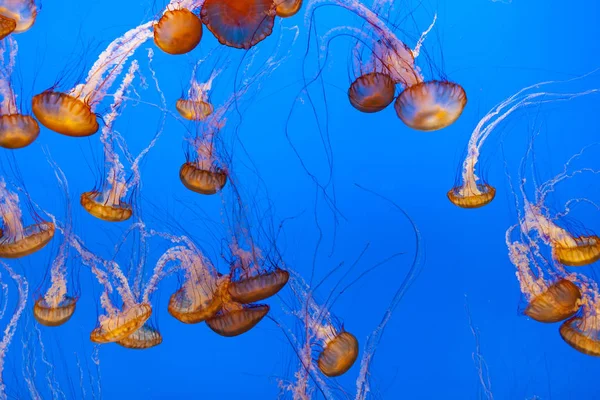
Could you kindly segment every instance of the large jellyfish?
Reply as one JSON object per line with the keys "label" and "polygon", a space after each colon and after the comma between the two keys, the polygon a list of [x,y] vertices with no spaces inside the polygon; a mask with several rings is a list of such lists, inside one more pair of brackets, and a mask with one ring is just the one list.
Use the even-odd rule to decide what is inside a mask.
{"label": "large jellyfish", "polygon": [[99,126],[95,112],[96,107],[103,99],[114,82],[121,73],[128,58],[144,43],[153,36],[153,26],[156,21],[151,21],[130,30],[120,37],[111,42],[91,68],[84,83],[78,84],[68,92],[59,92],[53,87],[33,97],[32,104],[33,113],[42,125],[61,134],[76,137],[82,137],[89,136],[97,132]]}
{"label": "large jellyfish", "polygon": [[30,116],[22,113],[18,108],[16,96],[11,84],[11,80],[15,64],[18,47],[16,42],[13,38],[9,38],[0,42],[0,95],[2,98],[0,105],[0,146],[9,149],[18,149],[29,145],[38,137],[40,129],[37,121]]}
{"label": "large jellyfish", "polygon": [[409,48],[375,12],[358,1],[326,0],[312,0],[307,7],[306,17],[310,19],[319,5],[332,3],[344,8],[357,15],[366,22],[366,26],[361,29],[346,27],[333,28],[323,36],[323,50],[325,54],[331,40],[340,34],[355,37],[359,42],[353,51],[355,73],[357,77],[351,84],[347,94],[351,104],[360,111],[369,113],[381,111],[393,101],[395,96],[395,85],[399,84],[403,89],[395,102],[396,113],[401,120],[411,128],[423,131],[431,131],[444,128],[455,122],[460,116],[467,102],[466,93],[460,85],[446,80],[433,80],[425,81],[420,69],[415,62],[420,53],[423,41],[435,23],[436,17],[431,25],[423,34],[413,49]]}
{"label": "large jellyfish", "polygon": [[34,0],[3,0],[0,4],[0,39],[11,33],[20,33],[29,30],[34,24],[37,14],[37,7]]}
{"label": "large jellyfish", "polygon": [[[148,145],[137,156],[133,156],[128,150],[126,142],[114,128],[114,122],[123,105],[125,93],[130,87],[139,67],[137,61],[134,60],[115,94],[110,113],[107,114],[100,138],[104,148],[104,170],[108,172],[102,183],[92,190],[82,193],[80,202],[84,209],[96,218],[111,222],[120,222],[129,219],[133,213],[131,194],[140,183],[140,164],[159,139],[163,130],[161,126]],[[115,147],[117,143],[124,153],[126,160],[130,162],[132,172],[130,177],[126,176],[125,168]],[[156,81],[162,99],[164,104],[164,99]]]}
{"label": "large jellyfish", "polygon": [[55,231],[55,223],[43,221],[38,215],[34,213],[34,223],[26,226],[24,224],[21,207],[17,193],[12,192],[8,189],[3,177],[0,177],[0,216],[3,221],[3,227],[0,238],[0,257],[5,258],[20,258],[31,254],[43,248],[53,238]]}
{"label": "large jellyfish", "polygon": [[161,17],[154,26],[154,41],[157,46],[166,53],[175,55],[184,54],[190,52],[199,44],[202,37],[202,22],[198,16],[180,3],[176,3],[167,7]]}
{"label": "large jellyfish", "polygon": [[595,89],[577,93],[562,93],[537,91],[542,87],[555,83],[556,82],[542,82],[520,90],[491,109],[479,122],[472,133],[467,148],[467,153],[460,170],[460,176],[454,186],[447,194],[448,199],[458,207],[467,208],[475,208],[482,207],[490,203],[495,197],[496,189],[482,180],[476,173],[477,164],[479,160],[481,148],[489,136],[500,124],[517,110],[531,106],[537,106],[558,101],[566,101],[599,91]]}

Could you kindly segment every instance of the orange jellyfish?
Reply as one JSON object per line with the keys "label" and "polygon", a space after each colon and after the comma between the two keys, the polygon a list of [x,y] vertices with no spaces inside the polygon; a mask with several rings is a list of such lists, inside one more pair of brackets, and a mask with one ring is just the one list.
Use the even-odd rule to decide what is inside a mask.
{"label": "orange jellyfish", "polygon": [[216,333],[222,336],[229,337],[237,336],[248,331],[258,324],[267,314],[270,309],[269,305],[263,304],[240,304],[232,299],[228,292],[229,278],[224,276],[220,281],[219,290],[221,297],[221,309],[212,317],[206,320],[206,324]]}
{"label": "orange jellyfish", "polygon": [[25,147],[32,143],[38,136],[40,130],[37,121],[28,115],[21,113],[17,106],[16,97],[11,84],[11,78],[15,64],[16,55],[18,50],[17,43],[11,38],[3,41],[1,45],[0,72],[0,95],[2,98],[0,105],[0,146],[9,149],[16,149]]}
{"label": "orange jellyfish", "polygon": [[557,93],[540,91],[538,92],[533,90],[556,82],[542,82],[537,84],[524,88],[492,108],[479,122],[473,131],[467,146],[467,153],[460,170],[460,176],[454,186],[447,194],[448,199],[457,206],[463,208],[478,208],[489,204],[495,197],[496,189],[482,180],[476,173],[478,163],[482,146],[490,135],[501,123],[517,110],[531,106],[536,106],[557,101],[563,101],[597,92],[597,89],[578,93]]}
{"label": "orange jellyfish", "polygon": [[158,346],[162,343],[162,336],[158,330],[150,325],[151,324],[146,323],[130,335],[116,342],[118,344],[126,348],[138,350],[142,350]]}
{"label": "orange jellyfish", "polygon": [[581,313],[565,321],[560,327],[559,332],[564,341],[576,350],[584,354],[593,356],[600,357],[600,291],[596,282],[590,280],[580,275],[580,285],[582,285],[583,296]]}
{"label": "orange jellyfish", "polygon": [[[34,0],[3,0],[0,4],[0,25],[3,29],[0,32],[0,39],[13,32],[16,33],[21,33],[30,29],[33,25],[37,16],[37,7]],[[2,36],[1,33],[7,33]]]}
{"label": "orange jellyfish", "polygon": [[[446,80],[425,80],[419,68],[415,63],[425,38],[436,22],[437,14],[429,28],[423,33],[413,49],[409,48],[379,17],[377,13],[357,1],[347,2],[336,0],[333,3],[350,11],[363,19],[367,24],[366,29],[357,29],[342,27],[335,28],[324,34],[323,41],[328,47],[330,40],[342,32],[360,40],[353,50],[356,78],[351,84],[347,94],[351,104],[360,111],[369,113],[381,111],[393,101],[395,96],[395,85],[399,84],[403,89],[394,104],[397,115],[405,124],[414,129],[424,131],[432,131],[442,129],[454,123],[460,116],[467,102],[466,93],[460,85]],[[307,15],[312,15],[317,6],[326,2],[322,0],[312,0],[307,8]]]}
{"label": "orange jellyfish", "polygon": [[54,223],[44,221],[38,216],[34,214],[35,222],[27,226],[23,226],[22,212],[20,207],[18,194],[9,191],[3,178],[0,178],[0,211],[3,222],[2,236],[0,238],[0,258],[20,258],[31,254],[41,249],[48,244],[54,235],[55,231],[55,227]]}
{"label": "orange jellyfish", "polygon": [[202,37],[202,22],[196,14],[184,7],[177,6],[172,9],[166,9],[162,16],[154,26],[154,42],[160,49],[169,54],[176,55],[184,54],[190,52],[199,44]]}
{"label": "orange jellyfish", "polygon": [[302,6],[304,0],[275,0],[276,8],[276,16],[283,18],[287,18],[293,16],[298,13]]}
{"label": "orange jellyfish", "polygon": [[32,108],[34,114],[40,123],[49,129],[61,134],[74,137],[84,137],[89,136],[97,132],[99,128],[95,111],[96,106],[101,102],[114,82],[121,73],[128,58],[144,43],[153,36],[153,20],[130,30],[120,37],[111,42],[91,68],[84,83],[78,84],[68,92],[59,92],[53,87],[33,97]]}
{"label": "orange jellyfish", "polygon": [[222,69],[214,68],[209,79],[205,82],[198,82],[196,79],[196,72],[198,68],[205,60],[201,60],[195,65],[190,83],[190,87],[187,94],[187,97],[183,97],[177,100],[176,104],[176,108],[180,115],[187,120],[198,121],[204,120],[213,113],[213,106],[210,102],[209,97],[209,93],[211,90],[214,79],[221,73]]}
{"label": "orange jellyfish", "polygon": [[200,13],[202,21],[222,45],[242,49],[249,49],[269,36],[272,32],[277,11],[276,3],[272,0],[205,0]]}
{"label": "orange jellyfish", "polygon": [[267,266],[268,261],[263,258],[260,250],[251,243],[251,251],[244,250],[239,247],[236,240],[231,246],[231,250],[235,258],[230,274],[230,281],[228,287],[229,294],[234,301],[244,304],[246,304],[264,300],[278,293],[286,284],[289,278],[289,273],[277,266],[271,267]]}

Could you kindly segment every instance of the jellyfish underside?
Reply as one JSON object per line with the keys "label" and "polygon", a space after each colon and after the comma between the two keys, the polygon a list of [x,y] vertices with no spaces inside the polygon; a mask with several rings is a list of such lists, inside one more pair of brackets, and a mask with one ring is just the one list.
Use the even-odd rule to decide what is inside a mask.
{"label": "jellyfish underside", "polygon": [[319,368],[323,374],[329,377],[334,377],[342,375],[350,369],[358,357],[358,349],[359,347],[357,339],[351,334],[347,332],[342,332],[328,343],[318,357],[317,363]]}
{"label": "jellyfish underside", "polygon": [[106,343],[119,341],[125,338],[141,328],[151,315],[152,309],[150,305],[144,303],[138,304],[117,315],[109,317],[90,333],[90,337],[91,341],[97,343]]}
{"label": "jellyfish underside", "polygon": [[76,137],[84,137],[89,136],[97,132],[99,127],[96,116],[92,111],[90,106],[83,101],[70,95],[59,92],[47,91],[33,97],[32,104],[32,111],[41,124],[50,129],[56,132],[67,136]]}
{"label": "jellyfish underside", "polygon": [[68,321],[71,318],[75,311],[77,299],[73,297],[66,296],[64,299],[57,304],[48,304],[43,297],[39,299],[35,302],[33,311],[35,319],[42,325],[49,327],[54,327],[62,325]]}
{"label": "jellyfish underside", "polygon": [[199,17],[187,9],[179,9],[166,11],[154,27],[154,42],[160,49],[169,54],[176,55],[188,53],[198,45],[202,37],[202,23]]}
{"label": "jellyfish underside", "polygon": [[580,289],[576,285],[567,279],[562,279],[548,287],[546,291],[537,296],[530,301],[524,312],[529,317],[539,322],[548,323],[558,322],[571,317],[576,314],[580,307],[581,295]]}
{"label": "jellyfish underside", "polygon": [[463,186],[459,186],[455,187],[448,191],[447,196],[450,201],[458,207],[470,209],[471,208],[480,208],[490,203],[494,199],[496,192],[495,188],[488,184],[478,184],[477,187],[479,193],[466,193]]}
{"label": "jellyfish underside", "polygon": [[273,0],[206,0],[203,5],[201,11],[201,17],[202,21],[218,40],[222,44],[235,48],[248,49],[263,40],[271,34],[274,24],[274,20],[276,13],[276,7]]}
{"label": "jellyfish underside", "polygon": [[454,123],[460,116],[467,102],[466,94],[463,88],[459,85],[451,82],[439,81],[430,81],[419,83],[408,87],[396,98],[395,107],[398,116],[405,124],[414,129],[424,131],[432,131],[442,129]]}
{"label": "jellyfish underside", "polygon": [[0,146],[9,149],[16,149],[25,147],[32,143],[39,135],[40,129],[36,120],[30,116],[19,114],[0,115]]}
{"label": "jellyfish underside", "polygon": [[15,20],[11,18],[6,17],[0,14],[0,40],[4,39],[7,36],[14,31],[17,25]]}
{"label": "jellyfish underside", "polygon": [[12,239],[4,236],[4,231],[2,237],[0,237],[0,257],[5,258],[20,258],[31,254],[43,248],[53,238],[55,231],[55,225],[51,222],[42,222],[28,226],[24,230],[23,237],[17,240]]}
{"label": "jellyfish underside", "polygon": [[31,28],[33,25],[37,16],[37,8],[33,0],[5,0],[0,3],[0,15],[5,18],[14,20],[16,25],[13,32],[18,33],[24,32]]}
{"label": "jellyfish underside", "polygon": [[389,75],[378,72],[374,72],[362,75],[355,80],[351,85],[348,91],[349,100],[353,107],[362,112],[369,113],[373,113],[381,111],[387,107],[394,100],[395,92],[395,83]]}
{"label": "jellyfish underside", "polygon": [[[593,356],[600,357],[600,333],[597,328],[586,326],[587,323],[585,314],[583,317],[574,317],[564,322],[561,326],[559,331],[561,336],[565,342],[578,351],[584,354]],[[592,319],[596,318],[594,315]]]}
{"label": "jellyfish underside", "polygon": [[205,195],[211,195],[216,193],[222,189],[226,183],[227,179],[227,174],[220,169],[208,170],[200,168],[190,162],[185,162],[180,169],[180,179],[184,186],[190,190]]}
{"label": "jellyfish underside", "polygon": [[236,281],[232,280],[228,287],[229,293],[232,299],[239,303],[246,304],[263,300],[274,295],[284,287],[288,281],[290,273],[277,267],[276,269],[270,272],[264,273],[248,278],[244,278]]}
{"label": "jellyfish underside", "polygon": [[176,108],[180,115],[187,120],[200,121],[204,120],[207,117],[213,113],[213,107],[210,103],[200,100],[195,101],[191,100],[179,99],[176,103]]}
{"label": "jellyfish underside", "polygon": [[292,16],[296,14],[301,8],[304,0],[276,0],[276,15],[282,18],[287,18]]}
{"label": "jellyfish underside", "polygon": [[146,324],[128,336],[115,342],[123,347],[131,349],[140,350],[151,348],[160,345],[162,342],[162,336],[159,331]]}
{"label": "jellyfish underside", "polygon": [[120,203],[116,205],[105,203],[98,200],[102,195],[102,193],[98,191],[89,191],[82,194],[80,198],[80,203],[86,211],[95,217],[105,221],[114,222],[119,222],[124,221],[130,218],[132,214],[132,205],[125,203]]}
{"label": "jellyfish underside", "polygon": [[582,236],[573,238],[577,245],[575,246],[562,246],[557,243],[553,243],[552,246],[554,256],[558,261],[567,266],[575,267],[588,265],[600,260],[600,238],[594,235],[592,236]]}
{"label": "jellyfish underside", "polygon": [[221,297],[216,294],[202,304],[198,305],[194,305],[192,301],[189,300],[182,289],[180,289],[171,296],[168,307],[168,311],[173,317],[182,322],[188,324],[194,324],[199,323],[214,316],[219,310],[222,304]]}
{"label": "jellyfish underside", "polygon": [[244,305],[231,310],[227,308],[227,305],[213,317],[206,320],[206,324],[216,333],[222,336],[229,337],[237,336],[250,330],[260,322],[269,311],[270,307],[267,305],[260,304],[258,305]]}

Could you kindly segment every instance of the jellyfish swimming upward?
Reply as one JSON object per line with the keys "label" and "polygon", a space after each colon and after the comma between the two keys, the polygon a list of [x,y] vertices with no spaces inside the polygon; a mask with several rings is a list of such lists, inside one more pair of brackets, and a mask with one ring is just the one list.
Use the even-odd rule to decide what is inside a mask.
{"label": "jellyfish swimming upward", "polygon": [[190,52],[200,43],[202,36],[202,22],[198,15],[186,8],[180,3],[176,3],[166,9],[161,17],[154,26],[154,42],[160,49],[169,54],[176,55],[184,54]]}

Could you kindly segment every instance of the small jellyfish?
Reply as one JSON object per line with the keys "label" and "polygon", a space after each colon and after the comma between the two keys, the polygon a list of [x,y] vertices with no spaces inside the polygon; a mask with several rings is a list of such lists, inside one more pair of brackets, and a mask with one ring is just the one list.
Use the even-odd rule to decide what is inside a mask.
{"label": "small jellyfish", "polygon": [[455,185],[447,194],[448,199],[457,206],[463,208],[478,208],[489,204],[495,197],[496,189],[482,180],[476,173],[478,163],[482,146],[490,135],[500,124],[516,111],[531,106],[538,106],[542,104],[568,100],[596,92],[596,89],[578,93],[570,93],[534,92],[539,88],[557,82],[542,82],[537,84],[524,88],[492,108],[479,122],[473,131],[467,146],[467,154],[462,164],[460,174]]}
{"label": "small jellyfish", "polygon": [[228,288],[229,284],[229,277],[224,277],[220,280],[219,287],[219,292],[221,296],[222,305],[220,310],[212,317],[206,320],[206,324],[216,333],[222,336],[229,337],[237,336],[248,331],[258,324],[268,313],[270,309],[269,305],[263,304],[241,304],[233,300],[229,294]]}
{"label": "small jellyfish", "polygon": [[593,356],[600,357],[600,292],[596,283],[582,276],[579,283],[582,284],[584,293],[583,298],[582,313],[567,320],[560,326],[559,333],[564,341],[576,350],[584,354]]}
{"label": "small jellyfish", "polygon": [[26,226],[23,225],[22,212],[20,207],[19,198],[17,194],[10,191],[6,186],[4,179],[0,177],[0,216],[3,221],[3,226],[2,235],[0,238],[0,257],[5,258],[20,258],[31,254],[43,248],[53,238],[55,231],[55,223],[43,221],[37,214],[33,216],[36,220],[33,224]]}
{"label": "small jellyfish", "polygon": [[232,267],[231,274],[231,279],[228,286],[229,294],[234,301],[244,304],[252,303],[266,299],[278,293],[286,284],[289,278],[289,273],[277,266],[271,267],[267,266],[268,261],[262,258],[260,249],[251,244],[251,251],[247,251],[240,248],[236,241],[231,246],[232,252],[236,258]]}
{"label": "small jellyfish", "polygon": [[169,54],[175,55],[184,54],[190,52],[199,44],[202,37],[202,22],[198,16],[186,8],[179,7],[171,10],[167,9],[158,21],[154,26],[154,42],[160,49]]}
{"label": "small jellyfish", "polygon": [[360,76],[349,86],[348,95],[350,102],[356,109],[365,113],[373,113],[381,111],[394,101],[395,95],[395,83],[389,75],[378,72],[370,72]]}
{"label": "small jellyfish", "polygon": [[346,331],[336,334],[332,331],[324,334],[324,346],[323,350],[319,355],[317,362],[319,368],[323,374],[329,377],[336,377],[344,374],[349,370],[357,359],[359,346],[358,341],[353,335]]}
{"label": "small jellyfish", "polygon": [[103,99],[114,82],[121,73],[128,58],[144,43],[153,36],[153,26],[156,21],[151,21],[130,30],[120,37],[111,42],[91,68],[84,83],[76,85],[70,92],[59,92],[53,87],[33,97],[32,108],[34,114],[40,123],[49,129],[61,134],[74,137],[84,137],[89,136],[97,132],[99,127],[94,109]]}
{"label": "small jellyfish", "polygon": [[0,4],[0,16],[2,20],[9,20],[7,21],[3,21],[1,25],[8,25],[9,27],[14,26],[10,32],[21,33],[30,29],[33,25],[37,16],[37,7],[34,0],[3,0]]}
{"label": "small jellyfish", "polygon": [[18,47],[16,41],[10,38],[1,42],[0,71],[0,95],[2,98],[0,105],[0,146],[9,149],[16,149],[25,147],[32,143],[39,135],[40,129],[37,121],[28,115],[21,113],[17,106],[16,97],[11,84],[11,78],[15,64]]}
{"label": "small jellyfish", "polygon": [[288,18],[298,13],[302,6],[304,0],[275,0],[276,8],[276,15],[281,18]]}
{"label": "small jellyfish", "polygon": [[91,332],[90,337],[91,341],[95,343],[103,343],[116,342],[126,338],[141,328],[151,316],[152,308],[148,303],[140,303],[128,307],[121,311],[114,311],[106,315],[102,315],[99,320],[99,325]]}
{"label": "small jellyfish", "polygon": [[195,65],[190,82],[190,87],[187,94],[187,98],[182,97],[176,101],[176,109],[183,118],[194,121],[203,121],[210,115],[213,113],[213,106],[209,100],[209,93],[211,90],[214,79],[221,73],[222,69],[216,68],[212,70],[210,78],[205,82],[200,82],[196,80],[196,72],[198,68],[205,60],[201,60]]}
{"label": "small jellyfish", "polygon": [[123,347],[131,349],[142,350],[158,346],[162,343],[162,336],[158,330],[146,323],[144,325],[128,336],[115,342]]}
{"label": "small jellyfish", "polygon": [[200,13],[202,21],[222,45],[242,49],[249,49],[269,36],[272,32],[277,11],[276,3],[272,0],[205,0]]}

